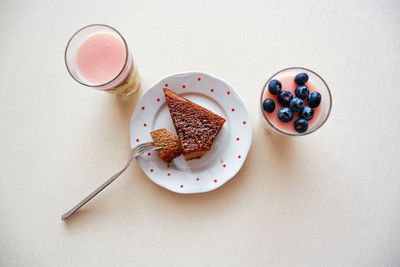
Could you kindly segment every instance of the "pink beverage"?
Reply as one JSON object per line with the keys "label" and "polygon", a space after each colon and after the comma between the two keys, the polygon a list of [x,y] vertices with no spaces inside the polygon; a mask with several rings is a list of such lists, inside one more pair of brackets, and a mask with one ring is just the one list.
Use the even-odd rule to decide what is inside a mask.
{"label": "pink beverage", "polygon": [[99,85],[109,82],[121,72],[125,63],[126,57],[126,50],[124,44],[114,36],[112,34],[104,33],[99,33],[88,37],[80,46],[76,55],[76,67],[79,74],[87,83]]}
{"label": "pink beverage", "polygon": [[[327,120],[330,114],[332,103],[332,97],[328,86],[321,76],[311,70],[300,67],[293,67],[281,70],[268,79],[262,90],[260,99],[261,117],[266,128],[271,131],[280,135],[299,136],[310,134],[320,128]],[[304,82],[298,79],[298,84],[303,84],[309,88],[309,97],[313,92],[317,92],[321,95],[315,94],[310,98],[307,97],[303,99],[303,107],[296,105],[297,101],[293,101],[293,106],[289,108],[289,105],[284,106],[278,102],[278,96],[271,93],[268,88],[271,81],[276,80],[280,82],[281,86],[281,91],[288,91],[296,98],[295,90],[299,85],[295,83],[295,76],[299,74],[304,78]],[[304,118],[308,119],[311,115],[306,112],[312,108],[314,113],[311,119],[307,121],[304,119],[300,120],[302,110]],[[288,110],[282,114],[282,120],[289,120],[287,123],[280,120],[277,113],[283,108]],[[279,82],[277,87],[271,84],[271,90],[277,92],[279,87]],[[290,114],[291,110],[294,117],[290,120]],[[272,101],[264,102],[268,98],[272,99],[274,103]],[[307,111],[302,108],[310,105],[311,107],[307,107]],[[299,111],[294,113],[294,110]],[[273,109],[273,103],[275,106]],[[296,121],[296,130],[295,128]]]}
{"label": "pink beverage", "polygon": [[99,24],[95,24],[84,27],[76,32],[71,38],[68,43],[65,52],[65,61],[67,69],[73,78],[80,83],[86,86],[121,95],[128,95],[136,91],[140,84],[140,78],[132,56],[125,40],[119,32],[110,26]]}
{"label": "pink beverage", "polygon": [[[278,101],[278,96],[271,94],[267,89],[264,96],[264,100],[270,98],[274,100],[276,106],[272,113],[268,113],[264,111],[265,115],[270,122],[277,128],[289,133],[298,134],[294,128],[294,122],[300,118],[299,112],[294,112],[293,119],[289,122],[283,122],[279,120],[278,115],[278,111],[285,106],[281,105]],[[293,97],[296,97],[295,90],[298,85],[294,81],[294,76],[286,76],[287,77],[278,78],[282,85],[282,90],[288,91],[292,93]],[[312,119],[308,121],[308,127],[311,128],[317,122],[319,117],[321,113],[321,105],[317,106],[319,107],[313,108],[314,114]],[[318,92],[317,88],[309,80],[305,85],[309,88],[310,94],[313,92]],[[307,101],[304,99],[305,105],[307,105]]]}

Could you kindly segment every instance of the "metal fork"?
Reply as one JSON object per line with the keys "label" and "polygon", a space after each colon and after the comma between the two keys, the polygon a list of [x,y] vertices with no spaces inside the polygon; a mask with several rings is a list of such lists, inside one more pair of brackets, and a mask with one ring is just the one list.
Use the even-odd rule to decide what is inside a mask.
{"label": "metal fork", "polygon": [[152,142],[148,142],[139,145],[132,149],[129,156],[128,161],[123,169],[118,172],[110,178],[100,186],[99,187],[66,213],[62,215],[61,219],[64,220],[68,219],[71,216],[79,209],[83,206],[93,198],[104,189],[121,175],[128,167],[133,160],[134,159],[139,155],[149,150],[155,150],[160,149],[163,147],[158,147]]}

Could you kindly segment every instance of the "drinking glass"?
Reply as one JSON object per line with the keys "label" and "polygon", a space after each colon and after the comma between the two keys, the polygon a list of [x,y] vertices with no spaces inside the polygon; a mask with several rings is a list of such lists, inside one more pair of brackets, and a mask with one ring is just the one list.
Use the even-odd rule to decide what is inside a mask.
{"label": "drinking glass", "polygon": [[[260,100],[260,104],[261,116],[263,122],[266,129],[278,134],[282,135],[295,136],[301,136],[309,134],[314,132],[322,126],[327,120],[330,114],[332,106],[332,98],[330,90],[326,82],[320,75],[313,71],[309,69],[301,67],[291,67],[281,70],[274,74],[268,79],[263,87],[261,94]],[[280,127],[280,123],[273,122],[268,118],[267,114],[263,109],[263,102],[266,98],[268,87],[269,82],[274,79],[280,80],[280,78],[293,77],[300,73],[306,73],[309,77],[309,81],[316,89],[321,95],[322,99],[319,107],[318,118],[312,123],[304,133],[299,133],[294,130],[290,131],[284,129]],[[290,122],[286,122],[293,124],[294,120]],[[292,97],[296,97],[294,93]],[[282,91],[286,89],[283,87]],[[306,99],[305,104],[306,106]]]}
{"label": "drinking glass", "polygon": [[[110,26],[102,24],[93,24],[83,27],[74,33],[68,42],[65,51],[65,63],[68,71],[74,80],[85,86],[112,93],[119,95],[130,95],[138,89],[140,85],[140,79],[134,59],[125,39],[117,30]],[[80,48],[85,41],[97,34],[109,34],[118,39],[123,45],[125,49],[125,61],[119,73],[109,80],[101,83],[91,82],[80,73],[77,63],[77,55]]]}

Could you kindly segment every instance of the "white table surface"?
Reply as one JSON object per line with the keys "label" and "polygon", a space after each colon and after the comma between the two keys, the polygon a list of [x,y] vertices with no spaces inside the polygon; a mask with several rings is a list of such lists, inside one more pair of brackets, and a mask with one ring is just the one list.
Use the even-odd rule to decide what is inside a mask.
{"label": "white table surface", "polygon": [[[24,1],[2,0],[0,4],[0,126],[0,266],[400,266],[400,251],[400,4],[399,0],[341,1],[123,1]],[[241,171],[229,182],[217,190],[205,194],[179,195],[158,187],[147,178],[136,163],[117,181],[67,222],[59,220],[62,214],[124,165],[129,149],[129,120],[140,95],[152,84],[165,75],[190,70],[206,71],[227,80],[245,100],[252,117],[253,142],[247,159]],[[259,115],[259,95],[264,82],[274,72],[289,66],[303,66],[315,70],[326,79],[333,93],[333,110],[327,123],[314,134],[300,138],[275,137],[263,129]],[[92,23],[104,23],[116,27],[126,38],[138,63],[143,81],[141,90],[131,97],[118,97],[83,87],[70,78],[63,63],[63,51],[70,35],[80,27]]]}

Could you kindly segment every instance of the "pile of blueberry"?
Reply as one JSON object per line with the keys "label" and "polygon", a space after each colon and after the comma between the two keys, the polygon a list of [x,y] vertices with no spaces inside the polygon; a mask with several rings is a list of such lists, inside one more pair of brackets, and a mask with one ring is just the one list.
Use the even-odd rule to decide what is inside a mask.
{"label": "pile of blueberry", "polygon": [[[281,82],[275,79],[270,81],[268,88],[269,92],[274,95],[278,95],[277,99],[280,104],[287,107],[281,108],[278,112],[278,117],[281,122],[290,122],[293,118],[295,112],[299,112],[301,118],[294,122],[294,129],[300,133],[304,133],[308,128],[308,121],[312,119],[314,114],[313,108],[319,106],[321,99],[321,95],[317,92],[309,93],[309,88],[305,85],[310,77],[305,73],[300,73],[295,76],[294,81],[298,86],[295,90],[295,99],[290,91],[282,91],[282,87]],[[275,103],[273,99],[267,98],[263,103],[264,112],[271,113],[275,110]],[[305,106],[305,101],[307,101],[308,106]]]}

